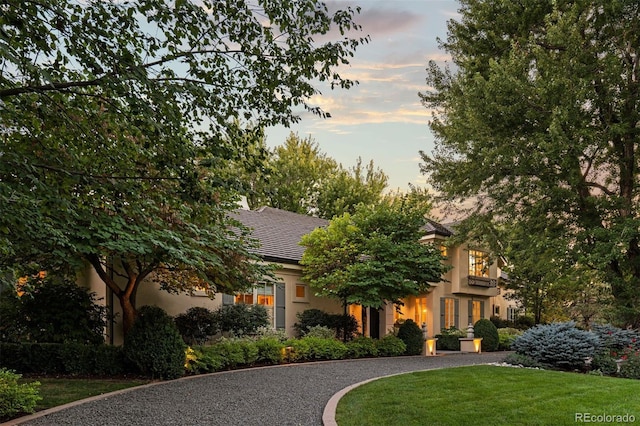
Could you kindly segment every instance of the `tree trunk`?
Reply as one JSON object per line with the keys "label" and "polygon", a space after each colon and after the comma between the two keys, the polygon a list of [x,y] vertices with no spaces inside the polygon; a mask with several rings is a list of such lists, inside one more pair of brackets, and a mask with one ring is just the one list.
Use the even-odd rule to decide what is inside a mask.
{"label": "tree trunk", "polygon": [[123,334],[126,338],[126,336],[135,322],[136,312],[135,306],[131,299],[128,295],[124,294],[119,299],[119,300],[123,315]]}

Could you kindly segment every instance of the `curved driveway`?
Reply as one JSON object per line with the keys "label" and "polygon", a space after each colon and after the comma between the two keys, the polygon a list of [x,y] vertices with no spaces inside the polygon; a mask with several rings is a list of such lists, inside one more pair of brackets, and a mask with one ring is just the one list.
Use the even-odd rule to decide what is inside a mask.
{"label": "curved driveway", "polygon": [[130,425],[241,425],[245,426],[290,425],[321,425],[323,409],[331,397],[345,387],[372,378],[406,372],[496,362],[504,359],[505,353],[463,354],[455,353],[433,357],[415,357],[381,358],[297,364],[232,371],[198,376],[146,386],[110,395],[29,420],[20,424],[31,425]]}

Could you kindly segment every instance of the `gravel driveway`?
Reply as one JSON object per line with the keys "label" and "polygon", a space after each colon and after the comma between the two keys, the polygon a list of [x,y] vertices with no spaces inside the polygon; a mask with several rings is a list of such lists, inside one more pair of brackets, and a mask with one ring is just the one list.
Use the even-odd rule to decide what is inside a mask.
{"label": "gravel driveway", "polygon": [[372,378],[405,372],[496,362],[504,359],[505,353],[462,354],[455,353],[433,357],[417,356],[413,357],[381,358],[298,364],[241,370],[196,376],[134,389],[81,404],[20,423],[27,425],[130,425],[241,425],[245,426],[290,425],[321,425],[323,409],[333,394],[350,385]]}

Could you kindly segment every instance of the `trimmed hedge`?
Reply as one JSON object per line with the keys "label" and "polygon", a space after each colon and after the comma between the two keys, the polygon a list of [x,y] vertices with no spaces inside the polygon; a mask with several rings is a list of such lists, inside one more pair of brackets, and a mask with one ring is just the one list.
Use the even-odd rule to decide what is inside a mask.
{"label": "trimmed hedge", "polygon": [[121,347],[106,345],[86,345],[75,343],[58,344],[54,343],[0,343],[0,366],[23,373],[40,374],[85,375],[115,376],[127,373]]}

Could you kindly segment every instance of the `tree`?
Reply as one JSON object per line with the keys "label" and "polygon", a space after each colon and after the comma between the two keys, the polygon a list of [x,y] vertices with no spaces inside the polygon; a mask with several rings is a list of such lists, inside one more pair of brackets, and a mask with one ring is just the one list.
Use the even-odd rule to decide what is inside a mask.
{"label": "tree", "polygon": [[312,214],[316,207],[318,193],[321,188],[324,179],[335,172],[338,163],[320,150],[317,142],[310,136],[301,139],[297,134],[291,133],[283,145],[276,147],[273,152],[271,168],[274,172],[271,177],[268,194],[271,207],[302,214]]}
{"label": "tree", "polygon": [[425,225],[425,210],[407,197],[384,202],[372,207],[362,206],[352,215],[348,213],[332,219],[327,227],[316,229],[302,238],[301,243],[306,249],[301,260],[303,267],[303,278],[322,295],[339,299],[344,305],[355,304],[378,309],[390,302],[398,306],[402,304],[401,299],[426,292],[430,282],[439,282],[444,269],[439,248],[418,242],[422,236],[421,228]]}
{"label": "tree", "polygon": [[356,82],[342,78],[335,68],[347,62],[367,36],[314,44],[315,37],[361,29],[352,19],[356,12],[350,9],[329,13],[325,5],[315,0],[295,1],[189,1],[161,2],[150,0],[125,2],[85,1],[57,1],[25,2],[11,0],[0,5],[0,103],[0,157],[0,268],[5,269],[35,260],[49,271],[67,262],[78,268],[89,263],[113,292],[122,307],[125,334],[132,326],[136,313],[135,296],[140,285],[152,276],[167,291],[188,291],[199,285],[211,293],[244,289],[267,273],[250,252],[254,243],[240,224],[230,219],[227,213],[236,207],[235,189],[224,183],[215,166],[241,157],[251,137],[245,138],[238,124],[250,120],[256,130],[276,123],[287,125],[300,119],[293,108],[301,108],[323,116],[325,112],[308,101],[319,90],[311,83],[322,80],[334,87],[349,88]]}
{"label": "tree", "polygon": [[353,213],[358,204],[374,205],[382,199],[382,193],[387,186],[388,176],[371,161],[366,166],[362,166],[362,159],[358,158],[356,165],[350,168],[345,168],[321,150],[318,143],[310,136],[303,138],[291,132],[284,144],[276,147],[272,151],[264,153],[264,143],[263,138],[252,145],[252,149],[260,153],[261,162],[241,162],[231,165],[237,180],[245,183],[242,193],[246,195],[249,207],[253,209],[263,205],[303,214],[313,215],[329,219],[347,212]]}
{"label": "tree", "polygon": [[380,168],[376,169],[372,159],[367,165],[365,170],[362,165],[362,159],[358,158],[356,165],[348,170],[340,165],[335,173],[327,177],[319,190],[317,198],[317,213],[319,217],[328,219],[347,213],[355,213],[356,207],[361,204],[368,205],[374,205],[380,202],[383,196],[382,194],[388,183],[388,177]]}
{"label": "tree", "polygon": [[[640,5],[627,1],[543,2],[533,1],[511,2],[462,0],[459,20],[449,22],[449,36],[441,46],[451,54],[456,70],[440,69],[433,61],[427,69],[429,90],[421,94],[424,105],[437,111],[430,126],[436,137],[436,148],[433,153],[423,153],[423,169],[436,189],[448,200],[473,200],[473,214],[495,224],[523,221],[537,217],[563,229],[562,242],[580,264],[601,272],[612,290],[620,323],[640,326],[640,221],[638,214],[638,175],[639,67],[640,40],[634,36],[640,22]],[[529,248],[526,256],[533,257],[536,248]]]}

